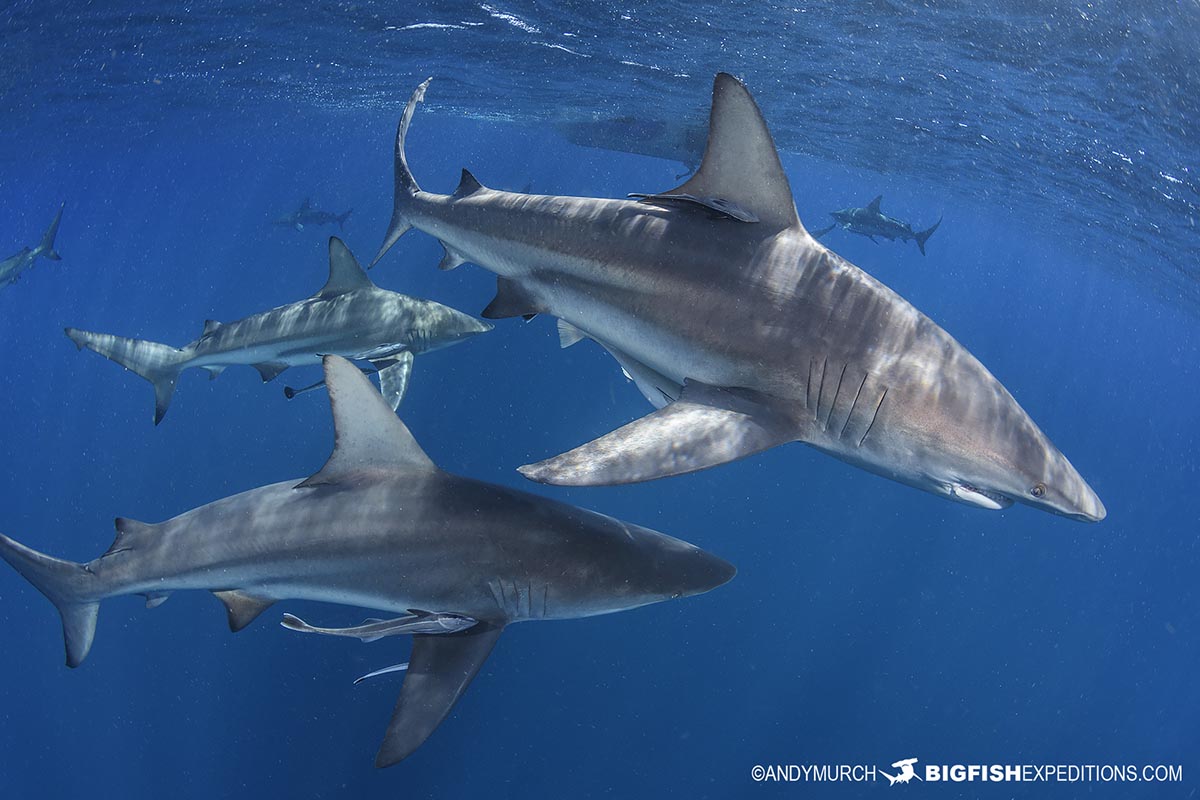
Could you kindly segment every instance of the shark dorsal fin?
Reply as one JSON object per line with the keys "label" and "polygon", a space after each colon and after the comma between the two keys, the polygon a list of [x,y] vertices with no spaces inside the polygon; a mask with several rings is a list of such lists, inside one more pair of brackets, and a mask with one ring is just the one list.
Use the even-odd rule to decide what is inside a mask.
{"label": "shark dorsal fin", "polygon": [[882,198],[882,195],[879,195],[872,200],[867,206],[867,210],[877,214],[881,214],[880,206]]}
{"label": "shark dorsal fin", "polygon": [[223,324],[221,322],[210,319],[205,321],[202,333],[202,336],[206,336],[216,331],[221,328]]}
{"label": "shark dorsal fin", "polygon": [[687,182],[666,194],[720,199],[750,212],[767,227],[774,230],[800,226],[789,182],[783,170],[773,139],[758,107],[750,93],[741,81],[726,73],[719,73],[714,80],[712,107],[706,151],[699,169]]}
{"label": "shark dorsal fin", "polygon": [[338,483],[349,476],[376,469],[422,468],[435,469],[433,463],[367,377],[349,361],[338,356],[325,356],[323,362],[335,429],[335,444],[332,454],[319,472],[301,483],[296,488]]}
{"label": "shark dorsal fin", "polygon": [[311,201],[311,197],[305,197],[302,202],[300,207],[300,211],[306,211],[312,209]]}
{"label": "shark dorsal fin", "polygon": [[374,287],[373,283],[362,268],[347,246],[337,237],[331,237],[329,244],[329,277],[327,282],[318,294],[319,297],[332,297],[355,290]]}

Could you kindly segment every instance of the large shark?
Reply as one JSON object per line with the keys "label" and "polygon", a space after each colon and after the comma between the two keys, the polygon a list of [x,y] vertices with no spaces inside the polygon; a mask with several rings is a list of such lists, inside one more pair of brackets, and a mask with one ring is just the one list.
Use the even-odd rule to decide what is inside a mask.
{"label": "large shark", "polygon": [[26,247],[0,262],[0,289],[16,282],[24,272],[33,267],[38,258],[43,257],[57,262],[61,257],[55,249],[54,244],[61,220],[64,206],[60,207],[37,247],[32,248]]}
{"label": "large shark", "polygon": [[630,200],[520,195],[486,189],[466,170],[453,195],[422,192],[408,166],[404,145],[415,107],[425,96],[428,80],[414,92],[400,120],[395,145],[395,204],[392,219],[374,265],[410,227],[435,235],[445,246],[444,269],[470,261],[498,274],[498,294],[482,315],[489,318],[551,314],[562,320],[563,345],[590,336],[611,353],[658,411],[562,455],[520,469],[530,479],[554,484],[603,485],[643,481],[710,467],[797,440],[873,472],[964,503],[995,510],[1018,502],[1081,520],[1101,520],[1106,512],[1099,498],[996,378],[954,338],[890,289],[814,240],[800,222],[789,185],[764,119],[745,85],[728,74],[715,78],[707,148],[698,172],[675,190]]}
{"label": "large shark", "polygon": [[291,227],[298,231],[303,231],[306,225],[319,226],[337,224],[340,230],[344,230],[344,225],[353,212],[352,208],[341,215],[313,207],[311,199],[306,197],[298,209],[273,221],[273,225]]}
{"label": "large shark", "polygon": [[835,222],[829,226],[813,233],[814,238],[820,238],[836,227],[869,238],[874,243],[877,236],[891,241],[898,239],[904,242],[915,240],[922,255],[925,255],[925,243],[941,224],[941,218],[930,227],[922,231],[914,231],[911,224],[883,214],[880,208],[882,195],[875,197],[865,208],[846,208],[831,212]]}
{"label": "large shark", "polygon": [[278,599],[306,599],[404,613],[413,608],[434,608],[477,621],[461,633],[415,635],[408,673],[375,764],[384,768],[411,755],[447,715],[484,662],[506,626],[514,622],[588,617],[709,591],[731,579],[736,571],[729,563],[687,543],[641,527],[538,496],[455,476],[438,469],[363,374],[348,361],[329,355],[324,362],[335,427],[335,447],[325,466],[312,477],[281,482],[218,500],[156,525],[118,518],[116,540],[105,554],[85,565],[49,557],[0,535],[0,555],[55,604],[61,614],[68,666],[79,666],[92,646],[100,601],[120,595],[143,594],[152,608],[180,589],[211,590],[226,606],[231,630],[241,630]]}
{"label": "large shark", "polygon": [[407,388],[414,356],[459,343],[463,339],[491,330],[493,326],[438,303],[380,289],[368,277],[341,239],[331,237],[329,247],[329,277],[323,288],[313,297],[229,323],[206,321],[201,337],[181,349],[154,342],[66,328],[66,333],[80,349],[86,347],[118,363],[154,384],[156,425],[160,422],[168,409],[180,371],[192,367],[204,368],[214,378],[230,365],[253,365],[268,382],[292,365],[318,364],[322,355],[333,354],[371,362],[379,372],[381,391],[397,409]]}

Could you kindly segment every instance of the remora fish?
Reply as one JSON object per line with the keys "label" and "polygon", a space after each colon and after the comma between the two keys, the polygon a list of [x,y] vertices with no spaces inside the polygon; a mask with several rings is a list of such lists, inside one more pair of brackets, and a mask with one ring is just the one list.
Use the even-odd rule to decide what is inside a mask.
{"label": "remora fish", "polygon": [[16,282],[24,272],[33,267],[38,257],[42,257],[58,262],[62,258],[54,248],[54,244],[65,205],[59,209],[38,245],[33,248],[25,247],[18,252],[0,262],[0,289]]}
{"label": "remora fish", "polygon": [[156,525],[118,518],[116,540],[104,555],[84,565],[46,556],[0,534],[0,555],[56,605],[62,618],[68,667],[82,664],[93,643],[100,601],[120,595],[143,594],[154,607],[178,589],[210,590],[226,605],[231,630],[240,631],[277,600],[314,600],[401,613],[419,607],[446,609],[479,622],[457,634],[415,635],[408,673],[376,762],[381,767],[395,764],[413,752],[445,718],[486,659],[506,625],[520,621],[588,617],[706,592],[732,579],[736,570],[727,562],[678,539],[556,501],[452,475],[437,468],[364,375],[346,360],[330,355],[323,359],[335,426],[335,447],[324,467],[309,479],[285,481],[221,499]]}
{"label": "remora fish", "polygon": [[373,642],[389,636],[420,634],[442,634],[455,633],[473,627],[478,621],[459,614],[440,612],[431,612],[412,609],[405,616],[388,620],[369,618],[356,627],[331,628],[312,626],[294,615],[285,613],[281,626],[294,631],[352,638],[356,638],[364,642]]}
{"label": "remora fish", "polygon": [[331,225],[336,223],[340,229],[344,231],[344,225],[353,212],[353,208],[340,215],[312,207],[311,199],[306,197],[299,208],[295,211],[273,221],[274,225],[292,227],[299,231],[303,231],[306,225]]}
{"label": "remora fish", "polygon": [[962,345],[896,293],[814,240],[802,226],[768,128],[747,88],[729,74],[715,78],[707,148],[699,171],[678,188],[636,201],[514,194],[486,189],[466,170],[453,195],[422,192],[407,166],[404,141],[417,103],[423,100],[428,80],[414,92],[400,120],[395,146],[395,204],[392,220],[374,264],[411,227],[441,239],[446,251],[442,269],[470,261],[498,274],[498,294],[482,315],[489,319],[549,313],[563,320],[563,344],[591,336],[612,354],[658,411],[562,455],[520,469],[532,480],[565,485],[607,485],[642,481],[704,469],[797,440],[867,470],[964,503],[995,510],[1019,502],[1081,520],[1101,520],[1106,512],[1099,498],[1002,385]]}
{"label": "remora fish", "polygon": [[265,381],[271,381],[290,366],[317,364],[326,353],[371,362],[379,372],[381,391],[395,409],[399,406],[407,387],[414,356],[456,344],[464,339],[492,329],[491,325],[438,303],[380,289],[369,279],[342,240],[331,236],[329,277],[324,287],[313,297],[230,323],[206,321],[201,337],[181,349],[154,342],[66,328],[66,333],[81,350],[86,347],[118,363],[154,384],[156,425],[161,421],[169,406],[180,371],[192,367],[204,368],[214,378],[230,365],[253,365]]}
{"label": "remora fish", "polygon": [[835,224],[813,233],[815,238],[820,238],[839,225],[843,230],[867,237],[874,242],[876,237],[905,242],[915,240],[922,255],[925,255],[925,243],[940,225],[941,219],[925,231],[914,231],[910,224],[883,214],[880,209],[882,195],[879,195],[866,208],[848,208],[831,212]]}

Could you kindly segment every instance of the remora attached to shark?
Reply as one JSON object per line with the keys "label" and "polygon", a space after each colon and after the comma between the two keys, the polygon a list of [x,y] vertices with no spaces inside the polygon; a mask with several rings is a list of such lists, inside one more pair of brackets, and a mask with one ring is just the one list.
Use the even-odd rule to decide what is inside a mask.
{"label": "remora attached to shark", "polygon": [[344,225],[353,212],[352,208],[341,215],[313,207],[311,199],[306,197],[298,209],[273,221],[273,225],[291,227],[298,231],[303,231],[306,225],[316,226],[337,224],[340,230],[344,230]]}
{"label": "remora attached to shark", "polygon": [[201,337],[181,349],[154,342],[66,328],[66,333],[80,349],[86,347],[118,363],[154,384],[156,425],[166,415],[180,371],[192,367],[204,368],[214,378],[230,365],[253,365],[265,381],[271,381],[290,366],[317,364],[323,355],[331,354],[371,362],[379,372],[381,392],[396,410],[407,388],[414,356],[446,347],[493,328],[488,324],[441,304],[377,288],[342,241],[332,236],[329,245],[329,277],[324,287],[313,297],[229,323],[206,321]]}
{"label": "remora attached to shark", "polygon": [[436,608],[477,622],[459,633],[415,635],[408,672],[375,764],[383,768],[411,755],[447,715],[485,661],[506,625],[520,621],[588,617],[709,591],[731,579],[736,571],[729,563],[687,543],[644,528],[538,496],[455,476],[438,469],[362,373],[346,360],[330,355],[324,362],[335,427],[335,449],[324,467],[309,479],[284,481],[215,501],[156,525],[118,518],[116,539],[104,555],[84,565],[52,558],[0,535],[0,555],[57,606],[62,618],[68,666],[79,666],[92,646],[100,601],[116,596],[142,593],[153,608],[175,590],[211,590],[226,606],[231,630],[241,630],[278,599],[308,599],[402,613],[414,608]]}
{"label": "remora attached to shark", "polygon": [[62,259],[55,249],[54,243],[61,221],[64,205],[60,207],[38,245],[33,248],[26,247],[0,262],[0,289],[16,282],[24,272],[33,267],[37,259],[41,257],[54,261],[58,261]]}
{"label": "remora attached to shark", "polygon": [[828,227],[814,232],[814,238],[820,238],[836,227],[868,238],[875,242],[877,237],[905,242],[915,240],[921,253],[925,256],[925,243],[941,224],[941,219],[930,227],[922,231],[914,231],[911,224],[883,214],[880,208],[882,195],[875,197],[865,208],[845,208],[830,213],[836,222]]}
{"label": "remora attached to shark", "polygon": [[405,140],[417,103],[424,99],[428,80],[413,93],[399,124],[395,146],[395,208],[375,264],[410,227],[429,232],[444,244],[443,269],[470,261],[498,274],[498,294],[482,315],[489,318],[551,314],[559,318],[564,346],[589,336],[611,353],[658,411],[560,456],[520,469],[531,480],[568,485],[604,485],[643,481],[703,469],[797,440],[870,471],[961,502],[995,510],[1019,502],[1081,520],[1100,520],[1106,512],[1099,498],[1002,385],[958,342],[896,293],[814,240],[801,223],[770,133],[748,89],[729,74],[715,78],[707,148],[700,169],[683,186],[639,201],[514,194],[486,189],[467,171],[453,195],[422,192],[407,166]]}

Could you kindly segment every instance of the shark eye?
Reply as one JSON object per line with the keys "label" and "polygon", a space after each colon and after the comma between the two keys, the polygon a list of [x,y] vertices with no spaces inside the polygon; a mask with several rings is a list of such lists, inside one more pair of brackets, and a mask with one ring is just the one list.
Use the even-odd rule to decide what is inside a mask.
{"label": "shark eye", "polygon": [[1039,482],[1030,489],[1030,494],[1036,498],[1042,498],[1046,494],[1047,488],[1044,484]]}

